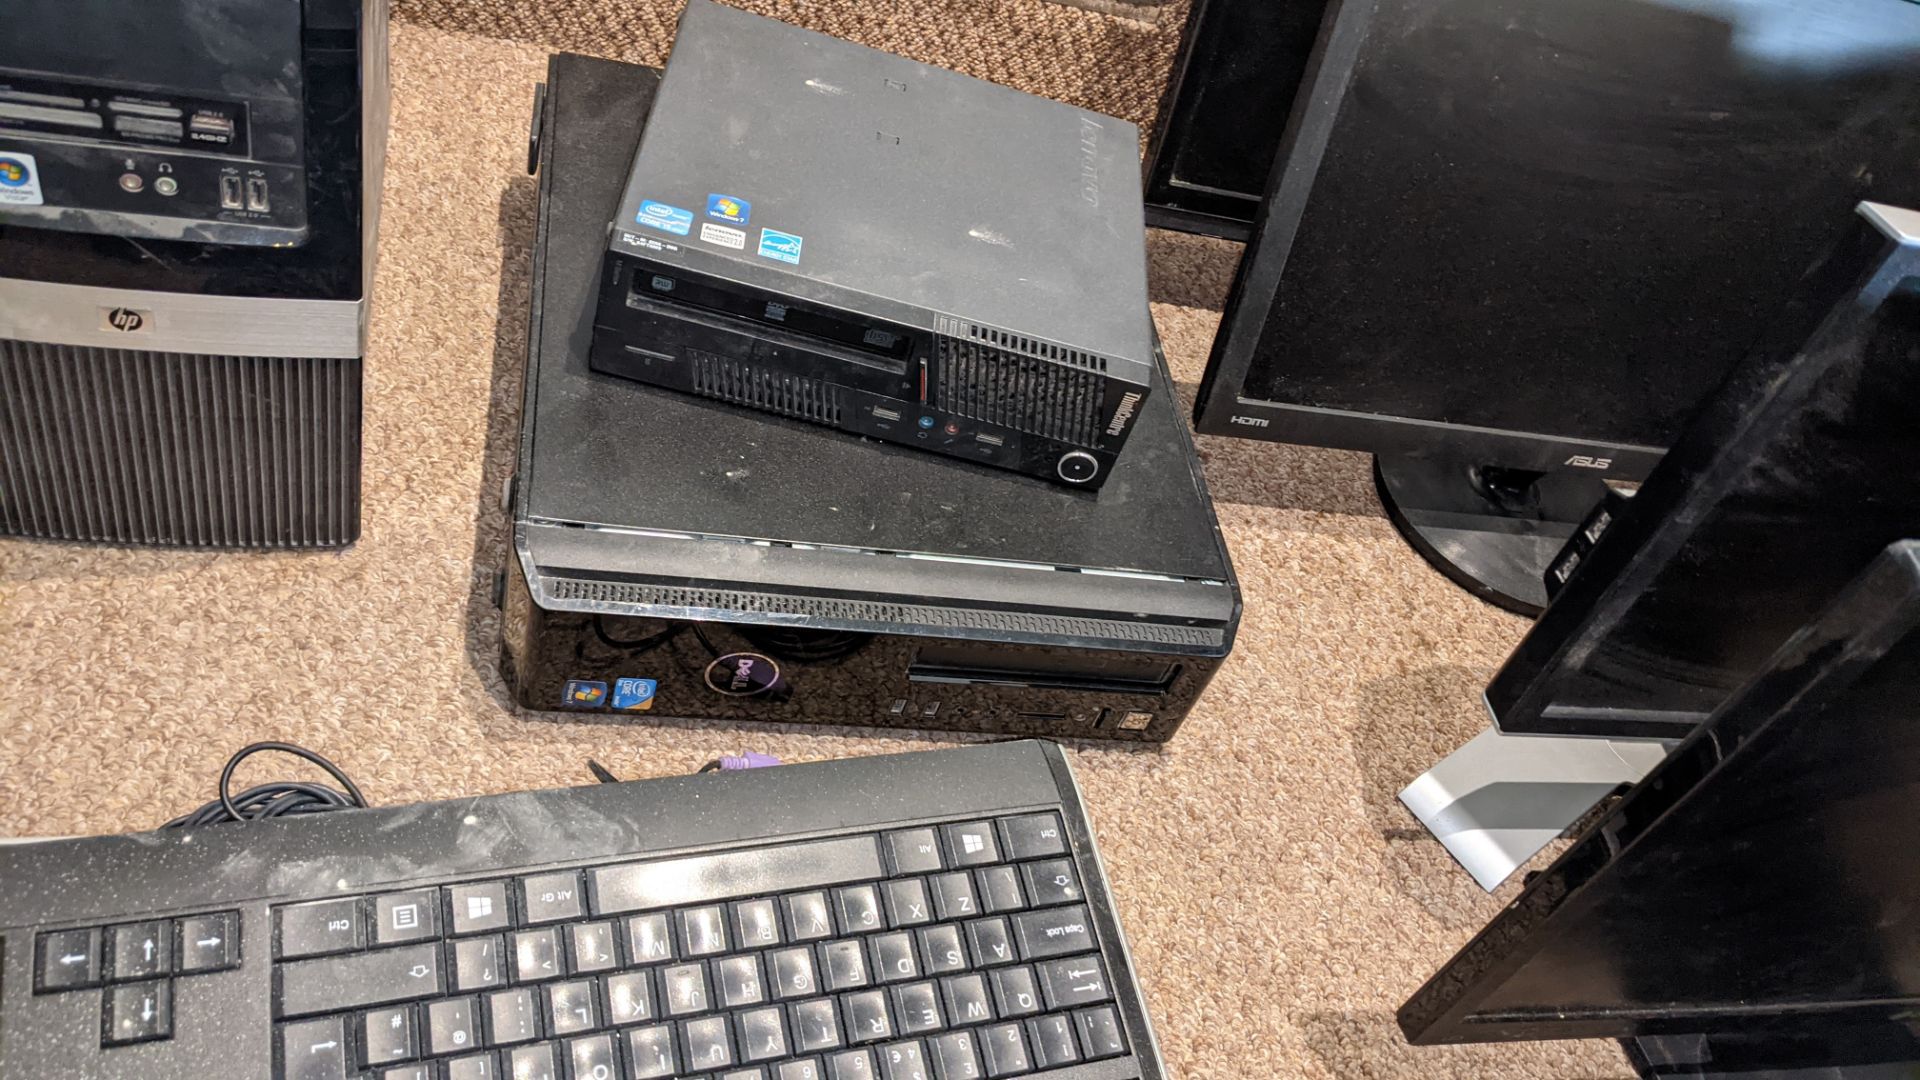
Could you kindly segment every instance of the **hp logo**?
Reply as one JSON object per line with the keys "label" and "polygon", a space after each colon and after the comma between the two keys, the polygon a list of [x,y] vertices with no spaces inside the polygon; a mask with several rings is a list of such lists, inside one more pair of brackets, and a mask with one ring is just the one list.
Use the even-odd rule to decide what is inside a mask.
{"label": "hp logo", "polygon": [[152,313],[126,307],[116,307],[111,309],[101,308],[101,321],[102,329],[108,329],[123,333],[136,333],[148,327]]}

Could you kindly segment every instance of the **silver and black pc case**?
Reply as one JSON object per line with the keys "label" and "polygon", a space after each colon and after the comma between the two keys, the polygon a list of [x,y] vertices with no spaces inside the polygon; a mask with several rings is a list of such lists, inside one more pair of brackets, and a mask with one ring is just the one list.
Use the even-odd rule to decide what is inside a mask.
{"label": "silver and black pc case", "polygon": [[1146,290],[1143,210],[1134,125],[701,0],[690,1],[609,236],[592,353],[594,369],[1085,488],[1103,485],[1152,385],[1153,342]]}
{"label": "silver and black pc case", "polygon": [[0,535],[116,543],[225,548],[338,547],[359,533],[361,376],[386,125],[386,0],[11,0],[0,7]]}

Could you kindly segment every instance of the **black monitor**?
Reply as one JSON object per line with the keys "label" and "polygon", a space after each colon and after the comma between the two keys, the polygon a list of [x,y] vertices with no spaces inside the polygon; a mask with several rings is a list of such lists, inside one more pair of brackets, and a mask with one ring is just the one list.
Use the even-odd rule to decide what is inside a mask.
{"label": "black monitor", "polygon": [[1891,541],[1920,534],[1920,213],[1868,204],[1831,258],[1807,277],[1774,319],[1768,337],[1713,396],[1634,497],[1592,524],[1598,538],[1487,689],[1486,701],[1504,733],[1682,738],[1717,707]]}
{"label": "black monitor", "polygon": [[1401,1007],[1397,1020],[1415,1044],[1602,1037],[1649,1039],[1667,1047],[1692,1036],[1781,1057],[1775,1068],[1818,1066],[1819,1077],[1853,1076],[1844,1067],[1920,1063],[1920,852],[1908,826],[1920,817],[1920,543],[1905,540],[1886,549],[1739,692],[1591,825],[1494,920]]}
{"label": "black monitor", "polygon": [[1375,452],[1389,512],[1421,551],[1481,595],[1533,614],[1546,600],[1538,575],[1601,492],[1599,480],[1638,481],[1652,469],[1704,396],[1726,376],[1859,200],[1920,206],[1920,3],[1883,0],[1336,0],[1317,47],[1202,384],[1196,417],[1200,431]]}
{"label": "black monitor", "polygon": [[1176,61],[1159,111],[1147,163],[1145,182],[1146,218],[1150,225],[1245,240],[1250,232],[1300,84],[1311,57],[1329,0],[1193,0]]}

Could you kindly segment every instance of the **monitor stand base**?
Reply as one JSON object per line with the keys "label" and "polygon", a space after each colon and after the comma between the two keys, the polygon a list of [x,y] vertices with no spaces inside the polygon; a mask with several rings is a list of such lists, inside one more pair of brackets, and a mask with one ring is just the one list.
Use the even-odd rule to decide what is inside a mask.
{"label": "monitor stand base", "polygon": [[1546,569],[1592,510],[1606,497],[1608,487],[1596,476],[1565,472],[1539,472],[1401,456],[1378,456],[1374,466],[1375,485],[1391,521],[1410,545],[1446,576],[1480,598],[1511,612],[1535,618],[1547,604]]}
{"label": "monitor stand base", "polygon": [[1867,1028],[1835,1028],[1830,1034],[1807,1033],[1791,1036],[1725,1034],[1686,1036],[1642,1036],[1619,1040],[1640,1080],[1901,1080],[1914,1076],[1920,1055],[1913,1033],[1892,1022]]}

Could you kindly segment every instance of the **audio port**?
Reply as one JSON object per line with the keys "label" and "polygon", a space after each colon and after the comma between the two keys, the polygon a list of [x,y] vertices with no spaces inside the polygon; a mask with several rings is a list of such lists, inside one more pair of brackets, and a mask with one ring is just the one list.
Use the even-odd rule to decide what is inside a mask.
{"label": "audio port", "polygon": [[1099,472],[1100,462],[1086,451],[1069,451],[1060,458],[1057,464],[1057,471],[1061,478],[1071,483],[1084,483],[1093,479]]}
{"label": "audio port", "polygon": [[119,185],[124,190],[130,193],[136,193],[144,189],[144,179],[135,173],[128,172],[121,175],[119,179]]}
{"label": "audio port", "polygon": [[924,430],[930,430],[935,426],[936,422],[934,417],[926,415],[919,416],[917,423],[919,427]]}
{"label": "audio port", "polygon": [[960,425],[956,422],[949,421],[945,426],[944,430],[947,435],[958,435],[960,432]]}
{"label": "audio port", "polygon": [[178,193],[178,182],[170,176],[163,176],[156,180],[154,186],[157,193],[164,196],[172,196]]}

